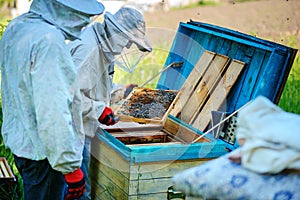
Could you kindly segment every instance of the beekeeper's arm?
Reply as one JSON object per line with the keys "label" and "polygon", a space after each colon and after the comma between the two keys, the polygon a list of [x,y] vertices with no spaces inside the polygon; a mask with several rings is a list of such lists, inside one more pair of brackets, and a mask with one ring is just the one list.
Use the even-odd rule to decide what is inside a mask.
{"label": "beekeeper's arm", "polygon": [[[71,46],[71,54],[73,57],[73,59],[78,68],[78,75],[79,85],[82,96],[83,122],[84,121],[94,122],[98,121],[101,123],[108,125],[114,125],[114,114],[112,110],[108,107],[110,99],[111,83],[109,76],[108,70],[106,70],[103,58],[103,54],[99,50],[97,44],[82,44],[81,41],[75,41]],[[88,50],[89,47],[94,47]],[[89,51],[88,55],[86,52]]]}

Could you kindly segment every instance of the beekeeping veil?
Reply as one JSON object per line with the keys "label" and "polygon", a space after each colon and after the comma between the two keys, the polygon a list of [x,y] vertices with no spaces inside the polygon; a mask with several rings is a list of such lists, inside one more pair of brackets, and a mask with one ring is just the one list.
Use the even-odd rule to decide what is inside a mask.
{"label": "beekeeping veil", "polygon": [[82,1],[78,0],[33,0],[29,11],[38,15],[42,17],[44,20],[62,30],[65,35],[65,38],[72,40],[79,37],[82,28],[87,25],[90,21],[90,17],[98,14],[102,14],[104,10],[104,6],[96,0],[87,0],[83,3]]}
{"label": "beekeeping veil", "polygon": [[107,11],[104,17],[105,30],[112,46],[113,46],[112,52],[116,56],[115,63],[120,67],[129,72],[133,71],[141,59],[148,53],[152,51],[152,48],[149,43],[145,36],[146,28],[144,19],[141,13],[137,10],[133,8],[129,7],[122,7],[113,15]]}

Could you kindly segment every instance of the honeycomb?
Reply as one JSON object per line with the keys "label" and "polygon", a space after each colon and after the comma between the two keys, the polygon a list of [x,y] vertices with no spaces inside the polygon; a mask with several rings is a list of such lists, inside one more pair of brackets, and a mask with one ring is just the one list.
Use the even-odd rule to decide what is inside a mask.
{"label": "honeycomb", "polygon": [[125,115],[137,118],[144,118],[148,119],[159,118],[161,119],[164,115],[175,98],[178,92],[171,90],[155,90],[147,88],[135,88],[132,92],[119,108],[116,114],[121,115]]}

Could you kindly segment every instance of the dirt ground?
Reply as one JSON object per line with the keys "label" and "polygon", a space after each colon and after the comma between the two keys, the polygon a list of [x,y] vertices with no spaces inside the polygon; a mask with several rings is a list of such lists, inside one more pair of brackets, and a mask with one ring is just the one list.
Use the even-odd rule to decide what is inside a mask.
{"label": "dirt ground", "polygon": [[[171,32],[176,33],[178,27],[180,22],[186,22],[190,20],[198,21],[213,24],[248,34],[254,35],[260,38],[271,40],[275,42],[290,46],[300,50],[300,0],[261,0],[238,3],[229,0],[217,6],[202,6],[189,9],[175,10],[166,12],[162,11],[158,11],[151,13],[145,13],[144,15],[147,27],[147,31],[152,28],[159,29]],[[290,44],[287,39],[291,36],[298,41]],[[159,36],[163,31],[159,31]],[[152,38],[150,38],[151,43]]]}

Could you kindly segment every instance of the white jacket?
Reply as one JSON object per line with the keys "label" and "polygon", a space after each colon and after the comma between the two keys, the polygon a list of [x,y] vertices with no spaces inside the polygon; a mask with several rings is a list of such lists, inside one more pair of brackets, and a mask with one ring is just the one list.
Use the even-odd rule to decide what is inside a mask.
{"label": "white jacket", "polygon": [[[73,18],[72,11],[67,7],[63,7],[57,10],[54,0],[43,1],[39,0],[33,1],[29,12],[11,21],[6,29],[0,42],[0,61],[2,77],[2,98],[3,116],[2,135],[6,146],[10,148],[15,155],[33,160],[42,160],[47,158],[52,168],[65,174],[73,171],[81,166],[82,155],[84,136],[82,128],[80,95],[76,96],[76,81],[77,71],[65,42],[65,38],[70,39],[81,33],[72,28]],[[86,22],[90,19],[83,19],[75,22],[77,24]]]}
{"label": "white jacket", "polygon": [[[103,28],[103,24],[96,23],[86,28],[81,35],[79,40],[72,41],[68,45],[75,64],[78,69],[78,75],[80,91],[82,95],[83,122],[85,135],[90,137],[94,137],[97,128],[99,124],[98,119],[104,110],[105,106],[109,106],[110,99],[110,95],[112,88],[112,75],[114,71],[113,64],[114,56],[111,52],[108,46],[110,46],[109,41]],[[100,40],[102,44],[99,44]]]}

